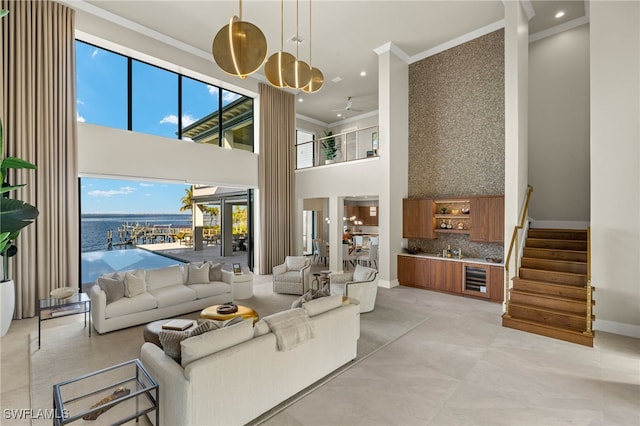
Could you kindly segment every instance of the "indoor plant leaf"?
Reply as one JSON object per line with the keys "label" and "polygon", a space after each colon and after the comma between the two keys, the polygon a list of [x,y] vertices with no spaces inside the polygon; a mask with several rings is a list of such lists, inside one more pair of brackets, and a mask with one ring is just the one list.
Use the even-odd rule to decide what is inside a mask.
{"label": "indoor plant leaf", "polygon": [[8,198],[2,198],[0,201],[0,233],[12,233],[20,230],[33,222],[39,213],[36,207],[22,201]]}

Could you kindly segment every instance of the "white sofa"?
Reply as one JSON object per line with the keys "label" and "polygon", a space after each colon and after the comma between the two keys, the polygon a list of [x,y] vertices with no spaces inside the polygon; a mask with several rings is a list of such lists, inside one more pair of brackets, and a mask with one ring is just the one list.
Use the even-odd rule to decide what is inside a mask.
{"label": "white sofa", "polygon": [[[100,277],[90,289],[92,323],[98,334],[133,326],[200,310],[212,305],[226,303],[232,301],[232,285],[235,274],[221,269],[221,265],[209,265],[206,276],[202,269],[202,262],[193,264],[177,265],[155,269],[117,272]],[[127,278],[131,278],[131,285],[136,277],[144,281],[137,280],[137,283],[144,286],[142,293],[127,297]],[[120,297],[108,296],[104,289],[111,293],[111,288]],[[121,285],[124,286],[125,295],[122,295]],[[202,272],[189,274],[189,270]]]}
{"label": "white sofa", "polygon": [[[141,362],[159,385],[160,425],[243,425],[259,416],[355,358],[357,353],[357,340],[360,334],[359,310],[357,305],[346,302],[338,295],[309,301],[300,309],[282,312],[305,311],[313,328],[314,337],[289,350],[279,350],[276,334],[268,326],[271,316],[261,319],[251,330],[251,319],[224,329],[213,331],[181,341],[182,365],[164,353],[163,349],[151,343],[145,343],[141,349]],[[190,351],[193,360],[193,347],[199,346],[208,348],[201,358],[191,361],[185,359],[185,350]],[[153,422],[156,416],[152,412],[149,417]]]}

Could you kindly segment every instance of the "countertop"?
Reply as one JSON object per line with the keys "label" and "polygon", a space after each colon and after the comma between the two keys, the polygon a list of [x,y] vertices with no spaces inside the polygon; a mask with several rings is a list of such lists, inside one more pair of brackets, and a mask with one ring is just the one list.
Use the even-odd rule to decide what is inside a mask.
{"label": "countertop", "polygon": [[443,260],[448,261],[461,262],[474,263],[487,265],[500,267],[504,267],[504,263],[502,262],[499,263],[491,262],[485,259],[481,258],[461,257],[463,258],[452,257],[450,258],[435,254],[421,253],[414,254],[406,253],[400,253],[399,255],[411,257],[427,258],[432,259]]}

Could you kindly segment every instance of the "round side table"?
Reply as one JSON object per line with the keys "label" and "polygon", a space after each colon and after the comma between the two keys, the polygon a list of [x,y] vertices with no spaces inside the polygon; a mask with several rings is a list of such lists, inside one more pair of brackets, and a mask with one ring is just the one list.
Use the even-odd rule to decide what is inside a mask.
{"label": "round side table", "polygon": [[203,318],[221,321],[226,321],[240,316],[246,319],[250,318],[253,319],[254,324],[259,320],[259,316],[257,312],[251,308],[242,305],[238,305],[237,304],[238,308],[237,312],[229,314],[221,314],[217,312],[217,308],[222,305],[215,305],[208,307],[201,311],[200,317]]}

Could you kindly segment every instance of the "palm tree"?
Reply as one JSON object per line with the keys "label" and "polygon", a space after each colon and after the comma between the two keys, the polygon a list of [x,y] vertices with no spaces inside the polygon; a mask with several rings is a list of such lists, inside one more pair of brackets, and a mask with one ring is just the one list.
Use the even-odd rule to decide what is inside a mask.
{"label": "palm tree", "polygon": [[183,205],[180,207],[179,211],[182,212],[193,209],[193,186],[188,187],[190,188],[185,188],[185,196],[181,198],[180,202],[181,201]]}

